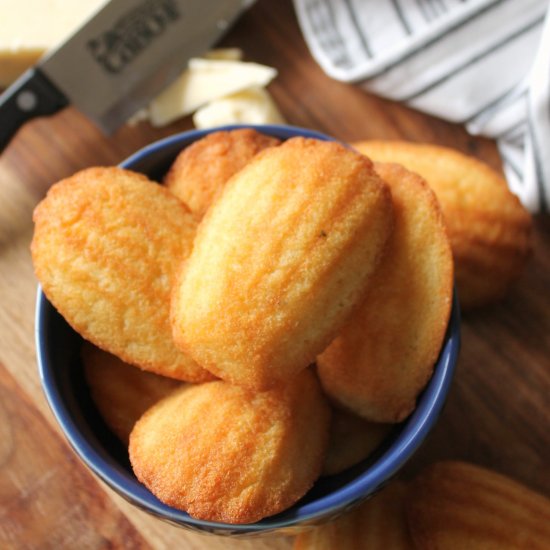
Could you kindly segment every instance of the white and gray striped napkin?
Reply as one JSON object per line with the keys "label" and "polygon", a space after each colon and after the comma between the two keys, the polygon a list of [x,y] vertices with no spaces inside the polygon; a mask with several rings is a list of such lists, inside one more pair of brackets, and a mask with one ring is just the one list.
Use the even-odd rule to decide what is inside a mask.
{"label": "white and gray striped napkin", "polygon": [[413,108],[465,125],[469,133],[485,135],[496,139],[510,188],[531,212],[550,211],[550,17],[546,17],[549,0],[294,0],[300,25],[313,56],[328,75],[342,81],[352,82],[376,94],[409,104]]}

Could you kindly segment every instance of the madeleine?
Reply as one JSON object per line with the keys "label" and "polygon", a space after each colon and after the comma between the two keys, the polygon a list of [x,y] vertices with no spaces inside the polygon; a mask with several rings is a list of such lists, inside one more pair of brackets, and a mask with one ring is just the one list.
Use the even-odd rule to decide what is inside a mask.
{"label": "madeleine", "polygon": [[510,191],[504,178],[489,166],[475,158],[449,148],[430,144],[411,143],[399,141],[364,141],[354,144],[355,148],[375,161],[398,163],[423,177],[435,193],[441,206],[447,226],[455,263],[455,277],[462,310],[469,310],[496,302],[502,299],[518,281],[524,271],[532,251],[532,218],[516,196]]}
{"label": "madeleine", "polygon": [[260,390],[287,381],[314,361],[316,355],[326,347],[364,296],[368,281],[380,260],[393,226],[391,194],[387,186],[376,174],[369,159],[338,144],[311,139],[293,138],[281,145],[263,151],[231,179],[200,225],[193,250],[175,286],[172,298],[173,335],[177,345],[204,367],[222,379]]}
{"label": "madeleine", "polygon": [[481,548],[490,550],[547,549],[550,545],[550,499],[503,475],[480,466],[457,461],[445,461],[428,466],[412,483],[406,506],[409,529],[416,548]]}
{"label": "madeleine", "polygon": [[140,174],[114,167],[98,167],[83,170],[53,185],[34,211],[35,226],[31,249],[35,272],[45,294],[69,324],[86,339],[123,360],[147,370],[182,380],[196,382],[213,378],[173,343],[169,318],[171,289],[176,269],[189,254],[198,223],[184,205],[168,191]]}
{"label": "madeleine", "polygon": [[186,511],[195,518],[230,523],[251,523],[280,512],[291,506],[309,490],[320,474],[328,440],[330,408],[313,373],[307,370],[298,375],[291,384],[264,392],[255,392],[221,381],[183,387],[150,408],[136,424],[131,434],[129,450],[131,463],[137,477],[163,502],[172,507]]}
{"label": "madeleine", "polygon": [[399,422],[412,412],[416,404],[416,398],[429,379],[440,351],[450,315],[453,291],[453,258],[442,215],[434,194],[421,177],[398,165],[378,163],[375,167],[380,176],[388,183],[392,191],[395,216],[395,227],[382,262],[372,278],[364,301],[330,345],[317,359],[318,373],[326,393],[342,407],[368,420],[376,422]]}

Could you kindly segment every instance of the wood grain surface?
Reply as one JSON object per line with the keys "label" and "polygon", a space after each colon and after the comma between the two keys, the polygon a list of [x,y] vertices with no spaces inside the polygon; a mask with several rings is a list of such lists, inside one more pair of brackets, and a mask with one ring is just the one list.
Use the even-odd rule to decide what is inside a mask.
{"label": "wood grain surface", "polygon": [[[139,148],[159,138],[193,127],[189,117],[159,130],[145,123],[121,128],[114,136],[106,137],[72,107],[59,114],[27,124],[0,156],[0,417],[0,549],[88,548],[291,549],[293,540],[286,538],[239,540],[199,535],[170,526],[136,509],[108,489],[81,464],[64,439],[44,399],[37,371],[34,347],[34,306],[36,285],[29,254],[33,208],[55,181],[89,165],[114,165]],[[550,218],[535,219],[535,251],[524,278],[502,303],[464,316],[462,349],[454,386],[436,429],[402,474],[407,478],[428,463],[444,458],[464,459],[498,470],[550,497]],[[243,48],[246,59],[277,67],[279,75],[269,88],[289,124],[315,129],[348,141],[372,138],[397,138],[448,145],[473,155],[499,169],[499,158],[493,142],[469,136],[463,129],[369,95],[355,87],[330,80],[313,61],[301,36],[290,0],[278,2],[260,0],[225,37],[223,44]]]}

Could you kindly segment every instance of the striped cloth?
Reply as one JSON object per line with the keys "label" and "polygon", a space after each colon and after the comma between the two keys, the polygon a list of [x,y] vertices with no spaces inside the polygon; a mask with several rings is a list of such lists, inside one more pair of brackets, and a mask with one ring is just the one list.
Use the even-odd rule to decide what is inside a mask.
{"label": "striped cloth", "polygon": [[510,188],[531,212],[550,211],[550,17],[546,17],[549,0],[294,0],[297,15],[306,41],[314,57],[327,74],[341,81],[352,82],[376,94],[407,103],[412,107],[450,121],[464,124],[470,133],[496,138]]}

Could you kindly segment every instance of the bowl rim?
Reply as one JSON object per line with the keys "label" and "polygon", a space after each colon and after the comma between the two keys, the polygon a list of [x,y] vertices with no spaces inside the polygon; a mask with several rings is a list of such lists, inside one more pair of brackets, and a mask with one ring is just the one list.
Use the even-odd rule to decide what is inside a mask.
{"label": "bowl rim", "polygon": [[119,163],[118,166],[122,168],[129,169],[144,156],[154,154],[163,149],[178,145],[182,146],[197,141],[203,137],[214,132],[223,131],[229,131],[241,129],[252,129],[265,134],[283,139],[288,139],[292,137],[304,137],[317,139],[339,143],[347,147],[352,148],[352,146],[342,141],[315,130],[294,126],[278,124],[261,125],[247,124],[231,124],[211,128],[199,129],[194,129],[173,134],[155,141],[143,147]]}
{"label": "bowl rim", "polygon": [[[154,515],[183,527],[219,534],[237,534],[269,532],[314,522],[335,514],[372,495],[396,474],[422,444],[436,422],[443,407],[452,384],[460,346],[460,311],[457,293],[455,288],[447,329],[432,376],[418,400],[417,407],[403,423],[403,427],[387,449],[378,456],[362,474],[342,487],[326,495],[301,505],[296,505],[281,513],[250,524],[231,524],[195,519],[183,511],[172,508],[161,502],[135,478],[128,480],[114,460],[110,461],[91,445],[78,427],[63,399],[55,378],[55,367],[49,364],[48,342],[45,336],[47,327],[47,308],[53,308],[38,284],[35,317],[35,338],[39,376],[48,404],[70,445],[82,461],[104,482],[127,500]],[[182,132],[154,142],[141,149],[118,165],[128,169],[145,156],[161,151],[166,147],[193,142],[214,131],[250,128],[278,137],[288,138],[297,135],[333,141],[337,141],[321,133],[297,127],[280,125],[232,125],[208,129]],[[143,495],[136,494],[136,484],[144,489]]]}

